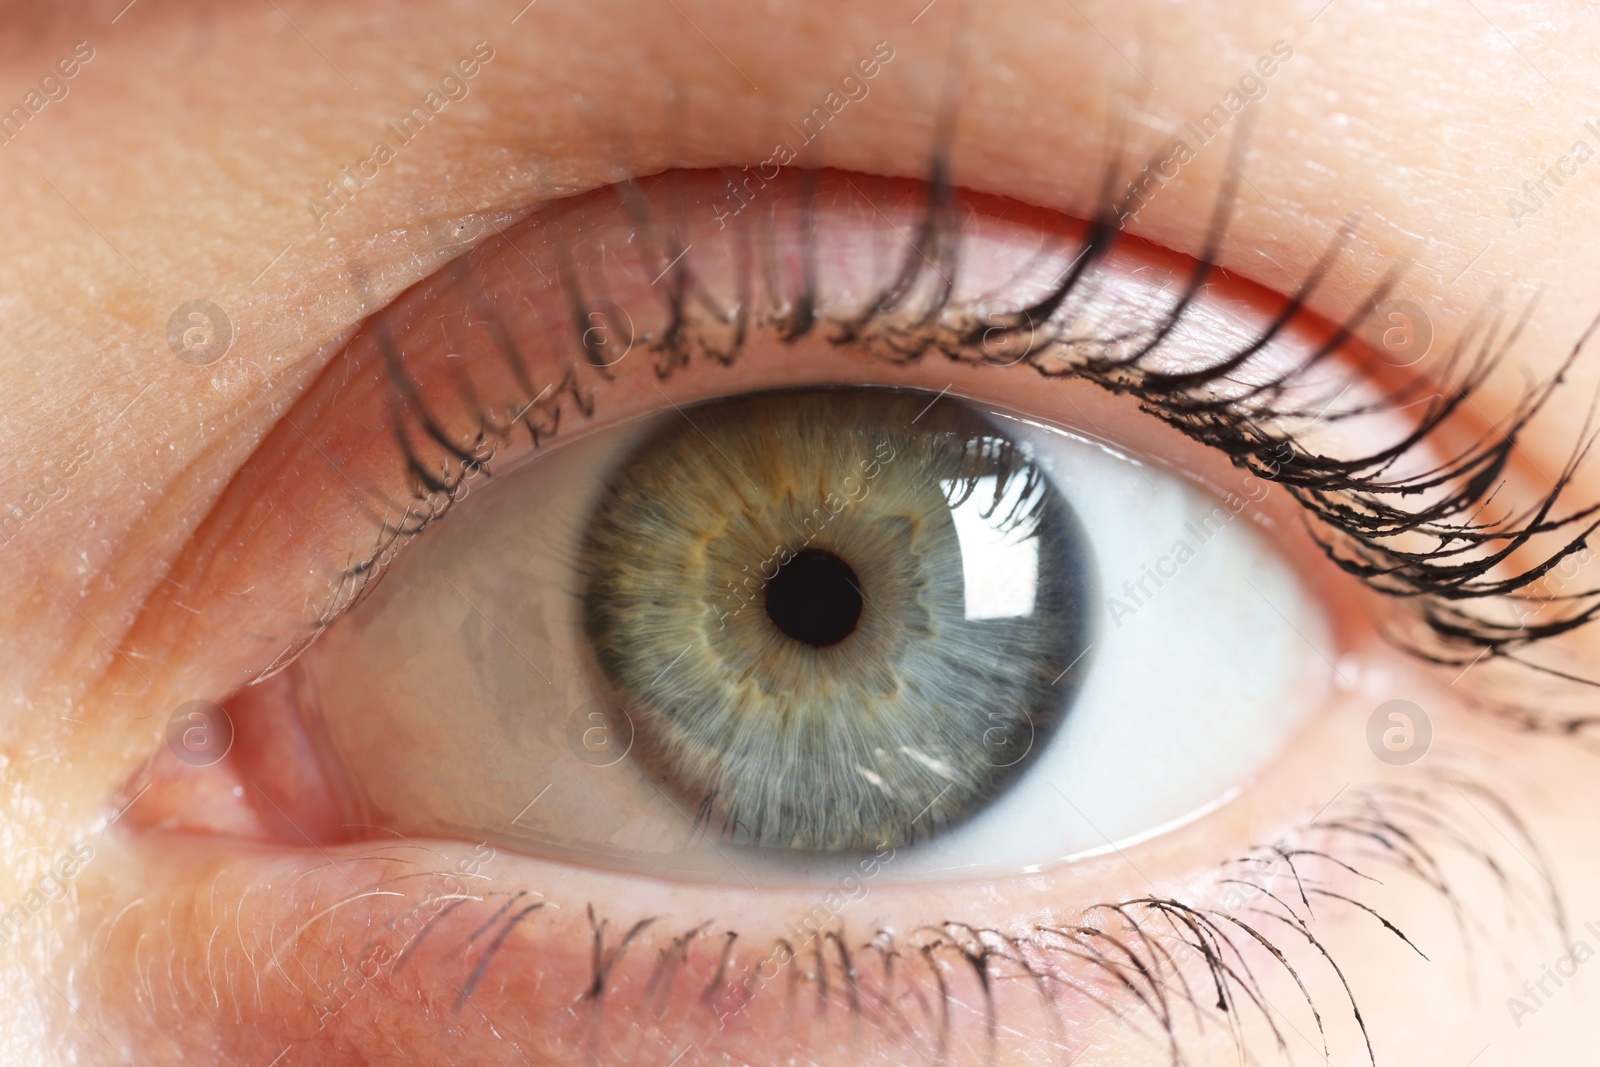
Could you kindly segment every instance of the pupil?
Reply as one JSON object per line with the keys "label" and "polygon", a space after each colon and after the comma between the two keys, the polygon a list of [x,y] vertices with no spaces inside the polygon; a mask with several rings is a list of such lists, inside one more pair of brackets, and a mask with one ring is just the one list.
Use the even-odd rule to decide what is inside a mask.
{"label": "pupil", "polygon": [[802,551],[778,570],[766,587],[766,610],[773,623],[788,637],[813,646],[822,647],[836,644],[853,632],[860,618],[863,602],[855,572],[844,560],[830,552],[808,549]]}

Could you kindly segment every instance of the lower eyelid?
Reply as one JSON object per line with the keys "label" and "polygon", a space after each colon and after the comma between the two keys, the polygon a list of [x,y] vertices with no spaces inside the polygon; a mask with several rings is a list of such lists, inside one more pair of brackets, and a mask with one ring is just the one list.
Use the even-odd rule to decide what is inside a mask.
{"label": "lower eyelid", "polygon": [[[1308,984],[1335,1052],[1361,1049],[1349,999],[1367,989],[1375,969],[1452,967],[1460,937],[1525,940],[1540,954],[1565,943],[1559,906],[1517,809],[1481,783],[1515,776],[1505,764],[1460,747],[1427,770],[1303,794],[1306,816],[1324,829],[1260,830],[1278,844],[1246,853],[1207,876],[1167,879],[1159,853],[1140,849],[1031,886],[941,893],[931,899],[870,881],[781,894],[694,890],[635,880],[626,891],[581,874],[468,844],[424,841],[265,852],[141,835],[108,839],[84,880],[85,926],[98,946],[81,980],[122,1013],[104,1021],[114,1044],[195,1054],[195,1042],[247,1063],[291,1049],[301,1063],[341,1056],[428,1062],[449,1050],[454,1062],[502,1062],[507,1041],[535,1062],[606,1062],[695,1047],[685,1063],[715,1062],[720,1054],[766,1063],[778,1038],[800,1049],[849,1049],[848,1062],[906,1062],[945,1047],[948,1063],[1008,1061],[1010,1054],[1051,1046],[1069,1055],[1091,1044],[1158,1050],[1170,1026],[1175,1041],[1228,1040],[1226,1014],[1201,1024],[1214,1007],[1204,944],[1187,940],[1184,914],[1213,922],[1238,1021],[1266,1053],[1250,997],[1265,997],[1278,1024],[1318,1031],[1281,964],[1233,922],[1252,923]],[[1156,987],[1138,967],[1157,971],[1175,961],[1187,968],[1187,986],[1167,972]],[[136,863],[136,880],[94,885],[94,878]],[[1095,898],[1126,901],[1124,914],[1082,908]],[[1334,960],[1354,991],[1342,991],[1328,960]],[[1466,910],[1458,932],[1445,899]],[[1140,953],[1137,967],[1106,935]]]}
{"label": "lower eyelid", "polygon": [[[221,859],[185,876],[206,889],[180,899],[165,921],[140,911],[111,932],[105,956],[168,955],[178,963],[178,979],[168,990],[146,989],[156,1022],[211,1013],[210,995],[190,1004],[179,987],[200,983],[202,963],[192,945],[206,943],[203,977],[222,1004],[239,1006],[242,1016],[219,1043],[233,1057],[270,1046],[363,1049],[379,1044],[396,1010],[414,1015],[421,1028],[404,1041],[417,1062],[437,1053],[438,1032],[464,1032],[480,1055],[508,1037],[537,1061],[580,1062],[598,1046],[618,1053],[647,1029],[678,1051],[687,1043],[761,1059],[776,1034],[792,1034],[799,1018],[821,1019],[834,1040],[866,1026],[868,1042],[903,1052],[907,1040],[927,1053],[943,1041],[957,1063],[979,1060],[988,1038],[981,981],[956,945],[981,950],[979,928],[867,933],[840,926],[831,893],[762,900],[770,915],[792,916],[791,923],[742,922],[725,899],[656,900],[648,912],[623,915],[517,886],[560,884],[553,872],[506,871],[507,861],[461,845],[419,843],[334,854],[308,871],[298,859],[255,870],[248,858]],[[1096,1009],[1091,999],[1057,989],[1048,1010],[1035,991],[1004,984],[993,1010],[1011,1026],[1039,1032],[1054,1014],[1082,1020]],[[890,950],[900,956],[899,967],[884,964]],[[740,926],[768,934],[739,936]],[[892,897],[874,904],[896,911]],[[881,1004],[895,1004],[891,1020]]]}

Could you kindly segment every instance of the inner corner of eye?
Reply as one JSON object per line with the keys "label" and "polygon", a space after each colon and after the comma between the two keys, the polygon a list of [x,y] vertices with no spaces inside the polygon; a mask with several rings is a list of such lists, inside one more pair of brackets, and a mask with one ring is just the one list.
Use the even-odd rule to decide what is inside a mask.
{"label": "inner corner of eye", "polygon": [[1212,805],[1273,758],[1326,692],[1328,622],[1238,497],[1212,498],[1188,480],[1048,427],[932,391],[843,386],[766,390],[675,408],[571,442],[485,488],[398,558],[386,580],[289,670],[302,728],[349,796],[328,801],[346,817],[407,833],[483,838],[553,860],[695,881],[781,882],[866,855],[897,855],[896,872],[1010,872],[1065,861],[1176,823]]}

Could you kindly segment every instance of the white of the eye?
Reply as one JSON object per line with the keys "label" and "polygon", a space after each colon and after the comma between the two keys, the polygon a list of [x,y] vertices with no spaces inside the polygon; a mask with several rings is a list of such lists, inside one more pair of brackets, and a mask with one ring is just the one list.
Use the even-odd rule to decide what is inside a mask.
{"label": "white of the eye", "polygon": [[1269,762],[1330,691],[1332,646],[1327,620],[1286,561],[1274,551],[1250,518],[1254,506],[1242,486],[1227,503],[1171,473],[1054,429],[1019,422],[1013,424],[1082,519],[1097,579],[1093,644],[1087,655],[1088,674],[1062,725],[1016,784],[965,826],[897,858],[900,876],[955,870],[1027,871],[1121,847],[1202,815],[1227,799]]}
{"label": "white of the eye", "polygon": [[[330,736],[380,810],[414,826],[485,836],[536,852],[666,877],[828,885],[858,871],[858,857],[746,850],[713,842],[622,753],[584,754],[598,697],[586,667],[574,580],[579,540],[606,471],[650,428],[644,424],[560,448],[520,475],[517,491],[486,490],[467,517],[435,529],[398,561],[394,575],[304,657]],[[1241,508],[1238,514],[1179,476],[1048,427],[1012,422],[1080,517],[1098,586],[1098,627],[1082,662],[1088,673],[1059,732],[1041,743],[1015,785],[967,823],[924,845],[899,849],[876,876],[889,879],[1002,875],[1037,870],[1154,835],[1216,806],[1267,764],[1329,691],[1328,626],[1314,601]],[[1193,557],[1134,603],[1124,590],[1187,536]],[[991,571],[992,526],[970,544],[959,531],[965,566]],[[1036,577],[1010,543],[1004,551],[1012,580]],[[1021,602],[968,600],[968,608],[1010,612]],[[1196,532],[1206,514],[1220,515],[1203,536]]]}

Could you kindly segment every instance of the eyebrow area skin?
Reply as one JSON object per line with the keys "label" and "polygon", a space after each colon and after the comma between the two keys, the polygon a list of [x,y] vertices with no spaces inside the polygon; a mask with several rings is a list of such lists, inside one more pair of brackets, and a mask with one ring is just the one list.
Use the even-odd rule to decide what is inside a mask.
{"label": "eyebrow area skin", "polygon": [[[0,504],[38,500],[0,542],[0,840],[7,842],[0,901],[17,901],[72,840],[104,830],[111,795],[155,745],[179,693],[228,690],[198,647],[127,665],[119,643],[154,596],[179,596],[162,579],[231,477],[359,320],[534,204],[671,167],[756,166],[883,41],[893,50],[864,97],[834,114],[801,161],[878,175],[922,177],[941,122],[950,119],[953,182],[1075,215],[1091,210],[1111,159],[1132,175],[1236,88],[1280,40],[1292,47],[1257,99],[1148,200],[1128,229],[1176,252],[1198,253],[1234,135],[1249,129],[1249,155],[1221,266],[1280,292],[1291,292],[1348,217],[1361,216],[1352,245],[1311,309],[1342,319],[1396,263],[1411,263],[1398,294],[1427,310],[1443,352],[1460,326],[1497,298],[1517,309],[1538,292],[1538,310],[1501,372],[1507,410],[1524,380],[1551,372],[1595,313],[1600,285],[1600,164],[1572,153],[1600,105],[1600,23],[1590,9],[1401,7],[1372,0],[1247,5],[1005,2],[735,4],[711,0],[322,5],[246,0],[215,9],[196,4],[120,0],[39,19],[11,44],[0,101],[29,111],[0,147]],[[1539,824],[1581,920],[1600,916],[1600,883],[1591,854],[1592,764],[1577,759],[1551,770]],[[29,1058],[53,1040],[26,1020],[66,1010],[22,952],[33,936],[1,949],[0,1026]],[[1581,361],[1523,447],[1532,467],[1558,469],[1595,391],[1594,361]],[[223,362],[199,368],[176,357],[169,336],[175,311],[199,299],[226,313],[233,339]],[[377,165],[371,147],[449,77],[466,86]],[[1580,1048],[1576,1017],[1540,1018],[1542,1049]],[[326,190],[352,167],[373,175],[338,199]],[[25,101],[54,75],[66,91],[33,111]],[[58,64],[82,41],[93,51],[69,79]],[[142,682],[133,694],[103,683],[112,667]],[[1583,471],[1576,497],[1600,495],[1600,476]],[[65,924],[70,903],[34,920]]]}

